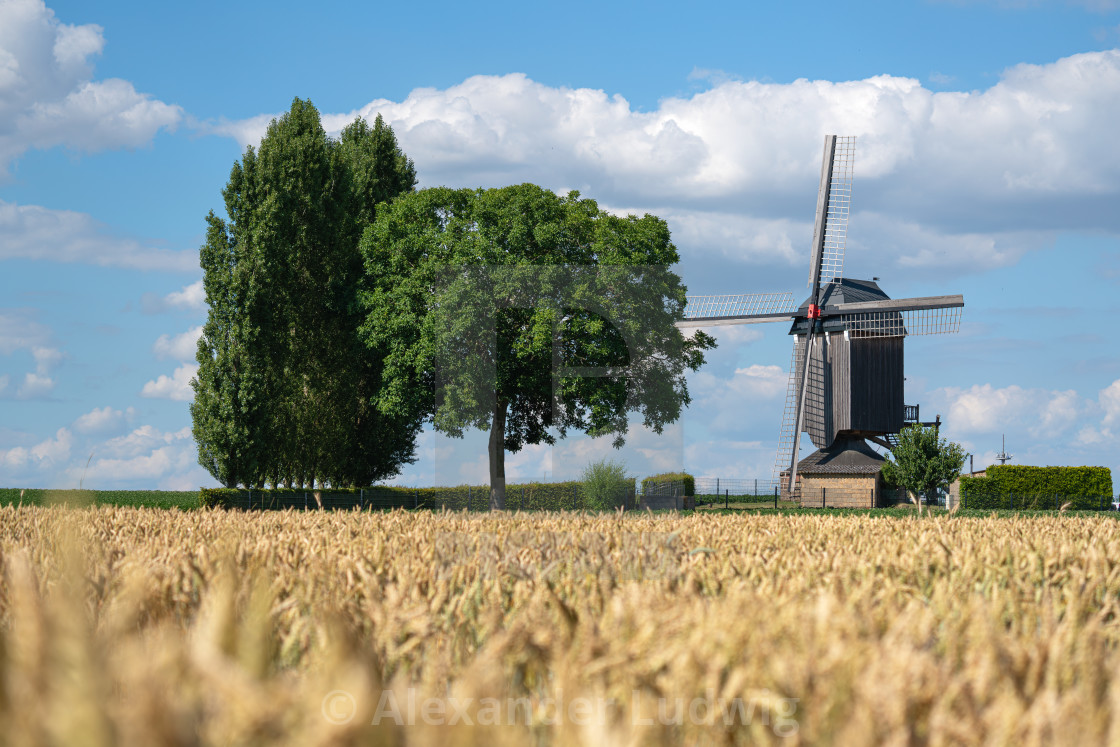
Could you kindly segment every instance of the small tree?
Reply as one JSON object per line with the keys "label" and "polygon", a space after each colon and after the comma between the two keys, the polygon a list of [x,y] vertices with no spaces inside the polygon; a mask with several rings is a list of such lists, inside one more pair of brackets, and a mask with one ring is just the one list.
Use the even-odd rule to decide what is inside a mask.
{"label": "small tree", "polygon": [[928,491],[947,486],[958,476],[966,456],[962,446],[940,437],[936,428],[915,423],[903,429],[899,435],[899,442],[884,465],[882,472],[884,479],[888,482],[920,495]]}
{"label": "small tree", "polygon": [[633,483],[632,479],[626,479],[624,465],[620,462],[604,459],[597,462],[589,463],[582,475],[585,505],[594,510],[607,510],[615,508],[621,504],[629,494],[629,489]]}

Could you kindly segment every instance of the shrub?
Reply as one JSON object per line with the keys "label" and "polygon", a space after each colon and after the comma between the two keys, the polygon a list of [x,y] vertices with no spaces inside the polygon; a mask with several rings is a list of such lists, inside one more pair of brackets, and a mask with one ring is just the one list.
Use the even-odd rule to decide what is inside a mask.
{"label": "shrub", "polygon": [[625,468],[622,463],[611,460],[603,459],[597,462],[589,463],[582,475],[582,485],[586,508],[593,510],[608,510],[627,505],[633,492],[634,480],[625,476]]}

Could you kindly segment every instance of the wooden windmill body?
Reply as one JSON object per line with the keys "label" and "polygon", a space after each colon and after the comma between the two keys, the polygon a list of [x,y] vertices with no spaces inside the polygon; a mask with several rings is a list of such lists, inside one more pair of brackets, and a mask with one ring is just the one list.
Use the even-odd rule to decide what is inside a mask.
{"label": "wooden windmill body", "polygon": [[788,473],[788,482],[796,491],[800,433],[806,433],[829,462],[867,465],[868,440],[889,446],[888,436],[898,433],[904,425],[904,342],[905,336],[956,332],[965,300],[959,295],[890,299],[874,280],[842,278],[844,249],[850,204],[855,137],[825,136],[824,154],[810,262],[809,297],[796,307],[791,293],[766,293],[723,296],[689,296],[682,328],[788,321],[794,342],[783,422],[773,476]]}

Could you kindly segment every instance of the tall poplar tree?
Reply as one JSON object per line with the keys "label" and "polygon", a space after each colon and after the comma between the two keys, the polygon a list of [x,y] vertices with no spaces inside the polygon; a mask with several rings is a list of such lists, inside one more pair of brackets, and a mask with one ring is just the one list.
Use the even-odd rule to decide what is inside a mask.
{"label": "tall poplar tree", "polygon": [[361,317],[357,296],[364,278],[357,240],[382,203],[414,188],[414,164],[400,151],[391,129],[378,116],[373,128],[360,119],[346,128],[337,142],[328,138],[312,103],[296,99],[288,113],[271,122],[258,150],[249,147],[223,192],[229,221],[208,215],[207,240],[200,253],[210,313],[199,343],[199,366],[192,413],[200,461],[223,484],[365,484],[397,473],[402,464],[412,461],[418,417],[381,415],[371,403],[381,378],[380,353],[356,336]]}
{"label": "tall poplar tree", "polygon": [[199,370],[192,384],[196,394],[190,406],[193,425],[193,433],[199,448],[199,463],[207,469],[214,478],[227,487],[233,487],[253,470],[248,469],[246,447],[249,435],[247,414],[243,409],[239,356],[241,348],[236,337],[240,333],[239,316],[234,295],[233,280],[236,262],[226,223],[211,212],[207,216],[207,240],[201,249],[201,263],[204,269],[204,288],[210,311],[200,339],[198,356]]}

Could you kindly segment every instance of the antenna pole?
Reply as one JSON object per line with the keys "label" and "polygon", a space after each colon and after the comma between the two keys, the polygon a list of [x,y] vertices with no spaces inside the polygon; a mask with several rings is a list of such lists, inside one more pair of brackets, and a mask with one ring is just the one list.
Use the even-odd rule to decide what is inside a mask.
{"label": "antenna pole", "polygon": [[1013,455],[1007,454],[1005,446],[1005,433],[1002,436],[1002,441],[1001,452],[995,457],[1000,463],[1002,465],[1009,461],[1013,458]]}

